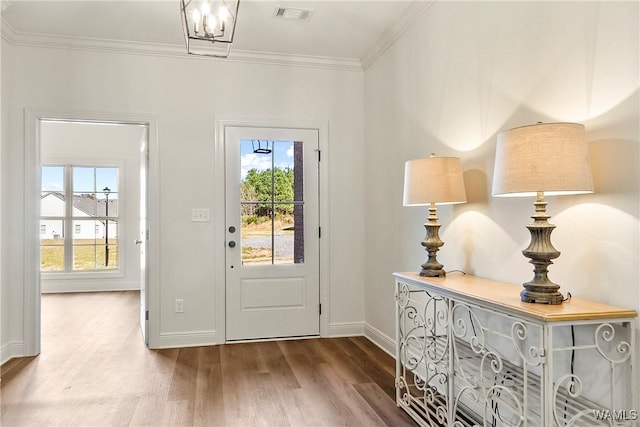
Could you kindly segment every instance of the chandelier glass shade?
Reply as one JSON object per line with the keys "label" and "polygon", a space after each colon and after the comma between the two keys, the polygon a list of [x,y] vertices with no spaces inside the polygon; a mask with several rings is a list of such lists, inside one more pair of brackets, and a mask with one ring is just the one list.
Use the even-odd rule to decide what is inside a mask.
{"label": "chandelier glass shade", "polygon": [[188,54],[225,58],[229,56],[232,47],[240,0],[181,0],[180,4],[183,29]]}

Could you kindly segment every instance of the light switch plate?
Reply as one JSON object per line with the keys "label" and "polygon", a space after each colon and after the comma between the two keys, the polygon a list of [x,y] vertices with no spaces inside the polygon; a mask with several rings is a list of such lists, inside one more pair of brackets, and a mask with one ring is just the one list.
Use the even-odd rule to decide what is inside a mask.
{"label": "light switch plate", "polygon": [[191,221],[194,222],[209,222],[210,220],[210,210],[206,208],[192,208],[192,212]]}

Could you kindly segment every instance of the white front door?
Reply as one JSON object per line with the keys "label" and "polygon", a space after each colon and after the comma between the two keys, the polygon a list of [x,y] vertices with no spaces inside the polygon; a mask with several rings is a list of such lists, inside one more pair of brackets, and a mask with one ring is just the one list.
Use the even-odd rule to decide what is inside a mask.
{"label": "white front door", "polygon": [[319,335],[319,180],[318,131],[314,129],[285,129],[242,127],[227,127],[225,131],[226,183],[226,340],[237,340]]}

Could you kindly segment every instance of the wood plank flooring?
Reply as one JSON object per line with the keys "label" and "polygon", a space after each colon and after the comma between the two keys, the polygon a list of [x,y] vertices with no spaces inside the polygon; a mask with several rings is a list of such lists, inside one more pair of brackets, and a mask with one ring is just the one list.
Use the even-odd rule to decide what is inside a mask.
{"label": "wood plank flooring", "polygon": [[0,425],[5,426],[275,426],[413,426],[413,422],[394,402],[394,360],[364,337],[244,343],[178,349],[148,350],[143,344],[138,325],[138,292],[110,292],[100,293],[42,295],[42,354],[37,357],[11,360],[1,367]]}

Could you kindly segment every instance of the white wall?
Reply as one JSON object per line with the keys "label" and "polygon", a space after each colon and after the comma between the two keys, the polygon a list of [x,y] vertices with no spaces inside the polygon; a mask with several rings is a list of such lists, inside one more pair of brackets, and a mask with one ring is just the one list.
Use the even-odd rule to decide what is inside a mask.
{"label": "white wall", "polygon": [[[15,46],[2,42],[3,67],[11,72],[11,79],[3,79],[3,100],[10,111],[3,118],[7,127],[8,143],[3,152],[3,176],[13,184],[3,187],[3,248],[11,248],[10,254],[2,259],[4,291],[10,294],[9,335],[4,341],[22,339],[23,242],[21,237],[24,221],[21,211],[24,197],[24,181],[22,174],[24,143],[23,108],[68,110],[72,111],[147,114],[157,116],[160,174],[160,270],[153,272],[159,282],[159,333],[165,337],[163,345],[219,342],[221,336],[213,334],[217,330],[215,288],[224,285],[215,281],[216,270],[225,266],[215,255],[221,242],[213,241],[214,229],[224,227],[223,218],[215,218],[209,223],[191,223],[190,218],[191,207],[212,209],[225,201],[214,198],[215,181],[214,122],[218,116],[324,121],[329,123],[329,154],[324,157],[329,163],[329,259],[330,308],[327,315],[335,333],[339,333],[342,325],[363,325],[364,240],[363,155],[363,72],[229,62],[209,59],[177,58]],[[184,299],[185,314],[175,314],[172,309],[175,297]]]}
{"label": "white wall", "polygon": [[426,257],[420,243],[424,236],[425,209],[402,206],[403,162],[430,154],[461,157],[469,203],[440,208],[441,236],[445,243],[438,256],[446,270],[463,269],[468,273],[520,285],[532,278],[532,267],[521,254],[531,238],[525,226],[533,212],[532,200],[520,198],[492,198],[491,189],[496,134],[501,130],[536,122],[569,121],[586,125],[596,192],[590,195],[548,198],[548,211],[557,227],[551,239],[562,254],[550,268],[549,278],[561,285],[562,292],[636,310],[640,309],[638,262],[639,248],[638,194],[639,132],[638,2],[438,2],[431,6],[398,41],[365,72],[365,139],[367,143],[365,174],[367,188],[366,199],[365,235],[366,259],[365,319],[371,330],[384,340],[394,336],[393,271],[417,271]]}
{"label": "white wall", "polygon": [[[324,120],[329,121],[331,325],[356,325],[363,319],[382,340],[394,336],[392,271],[416,270],[425,257],[421,244],[425,214],[422,209],[401,207],[403,162],[431,153],[462,157],[469,204],[439,208],[444,244],[439,257],[446,267],[517,284],[530,279],[532,269],[520,252],[530,240],[526,226],[533,208],[529,199],[493,199],[490,194],[496,134],[501,130],[538,121],[572,121],[586,124],[596,189],[593,195],[549,198],[549,211],[557,227],[552,239],[562,255],[551,268],[550,278],[575,295],[633,309],[640,309],[638,199],[638,86],[638,4],[634,2],[439,2],[430,7],[398,41],[363,73],[279,66],[48,49],[2,45],[2,251],[2,343],[20,343],[22,336],[22,203],[23,107],[152,114],[158,116],[161,200],[160,332],[169,336],[214,330],[215,326],[214,275],[219,262],[211,237],[215,228],[223,226],[220,217],[207,224],[189,223],[190,207],[211,207],[223,201],[214,199],[213,123],[216,115]],[[185,315],[172,314],[172,306],[175,297],[185,298]]]}

